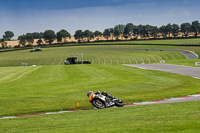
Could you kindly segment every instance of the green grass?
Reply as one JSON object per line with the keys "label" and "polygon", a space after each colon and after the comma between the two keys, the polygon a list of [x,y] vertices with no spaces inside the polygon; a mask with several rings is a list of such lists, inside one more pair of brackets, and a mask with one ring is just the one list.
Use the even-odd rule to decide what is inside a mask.
{"label": "green grass", "polygon": [[174,61],[172,60],[166,61],[166,64],[170,64],[179,65],[191,66],[196,67],[200,67],[200,66],[196,66],[195,63],[196,62],[200,62],[200,59],[192,59],[186,60],[188,59],[184,60],[178,60]]}
{"label": "green grass", "polygon": [[153,44],[158,45],[156,44],[161,44],[166,45],[164,44],[179,45],[200,45],[200,38],[197,38],[193,39],[174,39],[158,40],[144,40],[128,41],[118,41],[108,42],[104,42],[88,43],[84,43],[87,44]]}
{"label": "green grass", "polygon": [[[146,48],[169,49],[184,49],[194,51],[200,55],[200,49],[198,46],[194,47],[172,46],[134,45],[124,45],[120,46],[85,46],[57,48],[43,48],[41,52],[32,53],[27,50],[0,53],[0,117],[5,116],[40,113],[44,112],[77,109],[89,109],[93,108],[86,95],[87,91],[105,90],[122,99],[127,103],[155,100],[200,93],[200,81],[191,77],[156,71],[143,70],[121,65],[119,64],[150,63],[157,63],[163,58],[167,63],[193,66],[194,62],[200,60],[187,60],[185,56],[179,53],[174,52],[152,51],[140,51],[120,49],[121,48]],[[180,132],[198,132],[200,122],[198,118],[200,114],[199,101],[195,102],[179,103],[156,105],[149,105],[133,107],[83,111],[54,115],[36,116],[24,118],[1,120],[0,128],[0,132],[5,133],[14,132],[18,133],[31,132],[43,132],[112,132]],[[92,65],[71,65],[67,66],[63,65],[64,60],[72,54],[70,53],[84,53],[84,60],[92,61]],[[37,65],[37,67],[12,67],[15,66],[20,66],[22,61],[33,65]],[[80,102],[80,108],[76,107],[76,102]]]}
{"label": "green grass", "polygon": [[34,116],[23,118],[9,119],[1,120],[0,128],[0,132],[5,133],[42,133],[62,133],[67,132],[74,133],[78,132],[87,133],[91,133],[95,132],[102,133],[106,132],[117,133],[134,133],[132,132],[146,133],[195,133],[199,132],[199,128],[200,122],[199,118],[200,114],[200,101],[193,102],[175,103],[167,104],[153,105],[149,105],[130,107],[117,108],[96,110],[92,110],[73,112],[61,114],[40,116]]}
{"label": "green grass", "polygon": [[0,67],[0,75],[1,73],[0,82],[1,86],[0,93],[0,116],[10,116],[14,115],[27,114],[50,111],[67,110],[76,108],[76,103],[80,101],[80,108],[92,108],[92,105],[87,101],[89,100],[86,95],[87,91],[94,90],[92,91],[104,90],[113,94],[114,96],[122,98],[124,102],[129,103],[161,99],[199,93],[200,91],[200,81],[191,77],[168,73],[164,72],[144,70],[121,65],[71,65],[67,66],[63,65],[54,65],[55,66],[21,67]]}
{"label": "green grass", "polygon": [[147,63],[145,64],[152,63],[157,63],[161,60],[175,60],[186,59],[186,58],[183,54],[175,52],[157,51],[142,51],[134,50],[122,49],[125,48],[135,48],[135,46],[72,46],[72,47],[50,48],[44,48],[43,47],[42,52],[30,52],[30,50],[24,50],[9,52],[0,53],[0,67],[11,66],[21,66],[21,62],[27,63],[30,65],[63,65],[66,58],[71,56],[71,53],[74,53],[74,56],[77,53],[81,54],[82,52],[84,55],[84,60],[88,60],[92,62],[92,64],[134,64]]}

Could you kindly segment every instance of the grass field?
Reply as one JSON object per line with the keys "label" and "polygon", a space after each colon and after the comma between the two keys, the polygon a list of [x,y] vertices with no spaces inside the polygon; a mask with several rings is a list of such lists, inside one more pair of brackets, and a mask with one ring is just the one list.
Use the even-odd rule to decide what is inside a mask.
{"label": "grass field", "polygon": [[195,63],[196,62],[200,62],[200,59],[188,59],[190,60],[184,59],[186,60],[182,59],[184,60],[171,60],[164,62],[167,64],[171,64],[180,65],[191,66],[196,67],[200,67],[200,66],[196,66]]}
{"label": "grass field", "polygon": [[[23,50],[10,52],[0,53],[0,117],[5,116],[12,116],[74,109],[93,109],[92,105],[88,102],[89,100],[86,95],[87,91],[94,90],[92,91],[104,90],[111,93],[115,96],[121,98],[125,103],[129,103],[169,98],[195,94],[200,92],[200,81],[191,77],[163,72],[138,69],[122,65],[123,64],[157,63],[161,60],[166,60],[166,63],[186,65],[194,66],[194,62],[199,61],[199,59],[189,60],[182,54],[174,52],[154,51],[141,51],[122,49],[124,48],[181,49],[194,51],[200,56],[200,47],[167,46],[139,45],[125,45],[111,46],[87,46],[51,48],[43,48],[41,52],[28,52],[31,50]],[[34,133],[57,132],[145,132],[178,132],[182,133],[191,132],[198,132],[200,122],[198,118],[200,114],[199,101],[195,102],[177,103],[170,104],[138,106],[132,107],[82,111],[56,115],[36,116],[25,118],[9,119],[1,120],[0,128],[0,132],[5,133],[9,133],[14,132],[19,133],[30,132]],[[71,55],[71,53],[84,53],[84,60],[92,61],[92,65],[63,65],[65,59]],[[25,67],[21,67],[21,62],[29,63],[29,65],[38,65],[35,67],[31,66]],[[75,107],[78,101],[81,107]]]}
{"label": "grass field", "polygon": [[194,101],[196,102],[173,103],[169,104],[151,105],[147,105],[131,107],[116,108],[108,109],[96,110],[92,110],[73,112],[61,114],[40,116],[35,116],[23,118],[1,120],[0,128],[0,132],[5,133],[42,133],[63,133],[67,132],[74,133],[80,132],[85,133],[94,133],[92,132],[103,133],[107,132],[114,133],[131,133],[135,132],[140,133],[198,133],[199,131],[200,119],[199,121],[200,111],[200,101]]}
{"label": "grass field", "polygon": [[71,53],[74,53],[74,56],[77,53],[81,54],[82,52],[84,55],[84,60],[88,60],[92,62],[92,64],[130,64],[151,63],[159,63],[160,60],[175,60],[186,59],[186,58],[183,54],[175,52],[157,51],[142,51],[134,50],[120,49],[123,48],[135,48],[135,46],[77,46],[79,47],[72,46],[72,47],[50,48],[44,48],[43,47],[42,52],[30,52],[30,50],[24,50],[9,52],[0,53],[0,67],[5,66],[21,66],[21,62],[27,63],[30,65],[63,65],[66,58],[71,56]]}
{"label": "grass field", "polygon": [[87,101],[89,100],[86,95],[87,91],[94,90],[92,91],[104,90],[111,93],[115,96],[123,99],[125,103],[129,103],[161,99],[199,93],[200,89],[200,81],[191,77],[168,73],[164,72],[144,70],[121,65],[96,65],[73,65],[69,66],[61,65],[48,66],[28,67],[0,67],[1,76],[0,81],[1,86],[0,93],[0,116],[10,116],[14,115],[27,114],[50,111],[54,111],[74,109],[76,108],[76,103],[80,101],[80,108],[92,108],[92,105]]}

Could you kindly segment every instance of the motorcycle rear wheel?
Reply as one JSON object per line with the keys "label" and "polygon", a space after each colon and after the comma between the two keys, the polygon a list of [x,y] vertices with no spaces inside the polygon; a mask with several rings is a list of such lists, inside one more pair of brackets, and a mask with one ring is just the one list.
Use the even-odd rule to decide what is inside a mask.
{"label": "motorcycle rear wheel", "polygon": [[92,105],[97,108],[100,109],[102,109],[106,107],[105,102],[101,101],[103,100],[96,99],[92,101]]}

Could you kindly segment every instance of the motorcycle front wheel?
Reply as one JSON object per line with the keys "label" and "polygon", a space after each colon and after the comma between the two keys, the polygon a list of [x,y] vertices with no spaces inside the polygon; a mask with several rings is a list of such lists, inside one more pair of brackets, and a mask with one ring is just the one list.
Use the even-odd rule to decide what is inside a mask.
{"label": "motorcycle front wheel", "polygon": [[115,101],[115,105],[118,107],[123,107],[124,106],[124,102],[120,99],[119,99]]}
{"label": "motorcycle front wheel", "polygon": [[100,109],[102,109],[106,107],[105,104],[106,103],[101,100],[97,99],[96,99],[92,101],[92,105],[97,108]]}

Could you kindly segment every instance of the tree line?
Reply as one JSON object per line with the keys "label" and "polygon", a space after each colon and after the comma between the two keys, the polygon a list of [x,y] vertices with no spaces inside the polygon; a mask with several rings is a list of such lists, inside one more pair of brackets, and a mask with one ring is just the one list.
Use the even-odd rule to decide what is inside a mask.
{"label": "tree line", "polygon": [[[197,37],[200,31],[200,25],[199,21],[194,21],[191,23],[186,22],[180,25],[176,24],[172,24],[170,23],[166,25],[163,25],[159,27],[150,25],[135,25],[131,23],[127,23],[126,25],[120,24],[113,27],[115,28],[107,28],[102,32],[101,32],[97,30],[93,32],[89,30],[81,31],[83,30],[76,30],[74,35],[75,39],[79,42],[85,38],[86,38],[88,42],[92,39],[96,38],[96,41],[101,41],[100,37],[104,37],[108,40],[111,36],[111,38],[116,38],[116,40],[119,40],[119,37],[122,37],[126,39],[134,39],[131,37],[135,36],[134,40],[139,38],[138,37],[144,38],[145,37],[151,37],[156,38],[160,36],[163,38],[173,37],[176,38],[180,32],[182,33],[182,37],[188,37],[189,33],[194,33],[194,36]],[[47,30],[43,32],[40,32],[28,33],[18,36],[19,44],[23,46],[28,45],[32,45],[34,41],[34,39],[38,39],[37,44],[40,45],[43,43],[43,39],[46,43],[51,44],[56,40],[61,43],[66,37],[70,38],[72,36],[71,35],[67,30],[63,29],[56,33],[52,30]],[[1,40],[0,38],[0,42],[3,48],[7,47],[7,45],[6,41],[9,41],[14,35],[15,34],[11,31],[6,31]]]}

